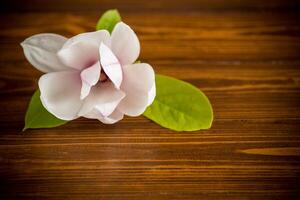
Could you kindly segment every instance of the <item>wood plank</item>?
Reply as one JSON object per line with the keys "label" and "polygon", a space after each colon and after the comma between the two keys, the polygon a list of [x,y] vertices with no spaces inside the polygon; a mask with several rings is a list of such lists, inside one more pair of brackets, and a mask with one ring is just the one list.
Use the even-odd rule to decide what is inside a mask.
{"label": "wood plank", "polygon": [[[223,199],[299,199],[300,151],[300,31],[297,1],[284,2],[277,0],[270,2],[224,0],[212,1],[201,1],[188,0],[184,2],[174,1],[169,7],[165,6],[170,1],[129,1],[125,3],[106,1],[76,1],[72,6],[68,0],[52,2],[43,0],[43,8],[37,0],[18,5],[16,0],[6,3],[6,14],[1,13],[0,52],[0,132],[0,199]],[[34,69],[25,59],[19,43],[29,36],[41,32],[55,32],[69,37],[79,33],[94,30],[100,10],[120,4],[124,21],[129,24],[136,30],[142,44],[141,60],[151,63],[157,73],[168,75],[190,82],[205,92],[212,102],[215,118],[213,126],[210,130],[179,133],[164,129],[142,116],[135,118],[127,117],[115,125],[105,125],[94,120],[78,119],[58,128],[30,130],[22,132],[24,116],[28,102],[37,85],[37,81],[41,73]],[[97,12],[101,2],[103,6]]]}
{"label": "wood plank", "polygon": [[280,0],[267,1],[253,0],[216,0],[212,1],[202,0],[187,0],[183,1],[165,0],[156,1],[140,0],[126,0],[126,2],[119,0],[110,1],[112,0],[88,0],[90,1],[82,0],[78,0],[74,1],[70,0],[45,0],[41,1],[37,0],[28,0],[24,2],[20,0],[12,0],[8,1],[4,1],[1,10],[5,12],[47,12],[56,11],[63,12],[67,11],[78,12],[89,12],[93,11],[98,12],[102,12],[109,9],[116,8],[123,12],[121,13],[128,12],[140,13],[149,12],[177,12],[203,11],[217,10],[218,11],[235,10],[244,11],[265,9],[276,10],[294,10],[300,5],[299,1],[295,0],[284,1]]}

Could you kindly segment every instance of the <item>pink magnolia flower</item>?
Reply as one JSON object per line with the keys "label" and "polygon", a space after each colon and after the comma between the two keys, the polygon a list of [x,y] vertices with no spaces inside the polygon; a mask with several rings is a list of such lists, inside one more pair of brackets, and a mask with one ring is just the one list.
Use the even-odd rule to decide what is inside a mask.
{"label": "pink magnolia flower", "polygon": [[116,122],[122,119],[124,115],[133,116],[141,115],[149,105],[153,102],[156,92],[154,71],[150,65],[145,63],[134,64],[140,53],[140,46],[138,38],[132,29],[127,25],[120,21],[115,27],[111,35],[106,30],[102,30],[80,34],[68,39],[60,35],[47,33],[31,36],[21,43],[27,60],[36,68],[41,71],[47,73],[40,77],[38,84],[41,92],[40,98],[43,105],[48,111],[58,118],[65,120],[72,120],[82,116],[88,118],[97,119],[104,123],[111,124]]}

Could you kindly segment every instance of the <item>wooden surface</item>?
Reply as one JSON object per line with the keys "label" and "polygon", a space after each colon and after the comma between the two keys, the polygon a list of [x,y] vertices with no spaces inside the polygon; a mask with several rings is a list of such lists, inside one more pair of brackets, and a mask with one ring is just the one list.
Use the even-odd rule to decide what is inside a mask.
{"label": "wooden surface", "polygon": [[[188,0],[184,1],[100,1],[32,1],[13,1],[4,2],[1,11],[0,52],[0,126],[0,199],[186,199],[300,199],[300,24],[299,2],[295,1],[239,1],[235,0],[223,1]],[[192,132],[174,132],[164,129],[143,117],[133,118],[126,117],[123,121],[114,125],[104,125],[94,120],[78,119],[58,128],[22,131],[24,115],[30,98],[37,86],[37,81],[41,73],[36,70],[26,61],[19,43],[27,37],[40,32],[55,32],[69,37],[82,32],[93,31],[100,13],[107,8],[119,8],[125,22],[131,25],[139,36],[142,48],[140,59],[151,64],[157,73],[168,75],[190,82],[204,91],[210,99],[214,109],[215,119],[211,130]]]}

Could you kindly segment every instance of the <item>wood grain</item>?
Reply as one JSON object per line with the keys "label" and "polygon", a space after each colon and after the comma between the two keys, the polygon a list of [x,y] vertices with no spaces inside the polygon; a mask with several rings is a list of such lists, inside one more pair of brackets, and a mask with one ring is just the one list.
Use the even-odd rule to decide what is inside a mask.
{"label": "wood grain", "polygon": [[[0,126],[0,199],[215,199],[300,199],[300,193],[300,55],[300,15],[297,1],[281,1],[277,0],[264,3],[260,1],[207,1],[203,0],[171,1],[128,1],[77,1],[72,4],[68,0],[60,1],[37,1],[31,0],[26,3],[17,1],[5,2],[1,16],[0,49]],[[151,64],[157,73],[168,75],[190,82],[205,92],[212,102],[215,118],[213,126],[210,130],[179,133],[164,129],[143,117],[131,118],[127,117],[119,123],[112,125],[104,125],[94,120],[78,119],[58,128],[33,130],[22,132],[24,115],[30,98],[37,86],[37,81],[41,73],[36,70],[26,61],[19,43],[27,37],[40,32],[52,32],[70,36],[87,31],[93,31],[100,12],[105,9],[120,6],[124,21],[132,26],[139,36],[142,47],[140,59]]]}

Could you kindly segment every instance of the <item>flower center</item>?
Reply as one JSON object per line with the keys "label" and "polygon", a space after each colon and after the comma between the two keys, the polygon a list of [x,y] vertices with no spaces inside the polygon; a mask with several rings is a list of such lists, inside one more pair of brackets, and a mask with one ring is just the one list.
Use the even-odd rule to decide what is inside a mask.
{"label": "flower center", "polygon": [[100,82],[105,82],[109,80],[108,77],[104,71],[102,71],[100,75]]}

